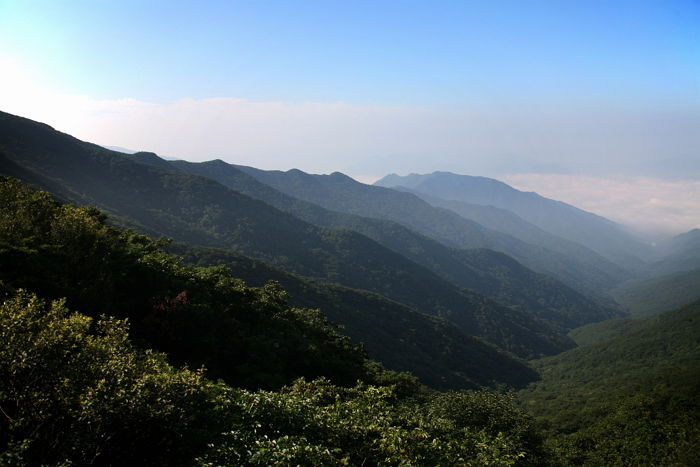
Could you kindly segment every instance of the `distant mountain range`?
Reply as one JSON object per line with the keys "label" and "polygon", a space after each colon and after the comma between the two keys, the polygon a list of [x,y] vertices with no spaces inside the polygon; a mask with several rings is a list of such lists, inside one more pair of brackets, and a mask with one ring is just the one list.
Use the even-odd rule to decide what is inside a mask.
{"label": "distant mountain range", "polygon": [[[220,161],[197,163],[178,161],[169,164],[184,171],[209,177],[233,189],[259,199],[309,222],[320,226],[354,230],[423,266],[456,285],[477,291],[506,305],[515,305],[531,314],[547,320],[563,329],[569,329],[588,321],[604,319],[611,315],[612,311],[594,303],[579,293],[542,274],[536,274],[505,255],[487,249],[465,250],[450,247],[415,232],[395,222],[332,211],[306,201],[291,197],[261,182],[230,164]],[[162,165],[151,156],[145,157],[135,155],[139,160]]]}
{"label": "distant mountain range", "polygon": [[332,210],[374,218],[391,220],[448,246],[461,249],[487,248],[505,253],[530,268],[553,276],[578,290],[598,293],[629,278],[631,274],[608,261],[603,261],[591,268],[589,259],[583,264],[573,256],[562,254],[544,247],[527,243],[508,234],[489,229],[450,210],[435,207],[412,194],[382,187],[362,184],[340,173],[328,175],[310,175],[295,169],[287,172],[273,171],[264,171],[248,167],[236,166],[259,180],[287,194],[322,206]]}
{"label": "distant mountain range", "polygon": [[[630,279],[641,266],[645,246],[633,240],[618,256],[604,253],[628,237],[616,224],[559,202],[537,198],[540,207],[523,202],[523,212],[545,209],[558,227],[546,228],[507,208],[446,199],[418,190],[423,184],[395,189],[361,184],[342,174],[313,175],[298,171],[267,171],[215,161],[200,163],[168,161],[152,153],[140,152],[128,155],[78,140],[46,125],[0,112],[0,172],[47,190],[62,201],[95,206],[109,213],[113,222],[156,236],[165,235],[178,241],[172,249],[194,264],[229,264],[240,277],[257,285],[274,278],[288,288],[296,305],[319,307],[357,341],[364,342],[371,355],[394,369],[412,371],[434,387],[470,387],[488,381],[521,384],[534,376],[519,359],[556,354],[575,345],[565,333],[574,327],[622,315],[605,291]],[[595,245],[609,239],[608,246],[595,248],[561,234],[568,219],[596,235]]]}
{"label": "distant mountain range", "polygon": [[677,271],[690,271],[696,269],[700,269],[700,229],[694,229],[690,231],[673,237],[659,244],[657,249],[657,253],[655,259],[647,269],[646,275],[651,276],[670,274]]}
{"label": "distant mountain range", "polygon": [[550,233],[585,246],[630,271],[635,271],[644,266],[644,261],[651,253],[651,248],[625,231],[623,227],[609,220],[565,203],[549,199],[532,192],[522,192],[494,179],[454,174],[446,172],[436,172],[423,175],[414,174],[402,177],[393,173],[377,181],[374,185],[388,187],[403,187],[448,201],[456,201],[505,209],[517,215],[524,220]]}
{"label": "distant mountain range", "polygon": [[[376,334],[362,333],[362,326],[378,308],[369,305],[372,301],[355,300],[355,311],[366,317],[361,320],[348,316],[341,320],[350,334],[361,335],[378,357],[393,352],[415,357],[404,369],[429,368],[431,359],[436,359],[434,366],[452,367],[462,382],[451,381],[452,387],[469,386],[493,373],[486,362],[510,360],[511,364],[500,364],[501,369],[523,365],[503,351],[527,357],[557,353],[573,346],[573,342],[551,325],[525,312],[502,305],[479,294],[453,285],[421,266],[354,231],[329,229],[315,226],[260,201],[230,189],[211,179],[139,162],[130,157],[62,134],[45,125],[7,114],[0,114],[0,173],[14,176],[49,190],[65,201],[98,206],[111,214],[114,220],[152,234],[163,234],[184,242],[236,251],[268,262],[290,272],[373,292],[404,305],[397,310],[413,309],[416,314],[403,314],[388,321],[391,325],[405,329],[391,331],[395,335],[414,335],[413,339],[372,340]],[[446,338],[463,342],[443,355],[415,352],[421,338],[433,343],[441,333]],[[421,312],[437,316],[452,323],[436,335],[434,322],[410,318]],[[505,369],[492,380],[514,382]],[[519,372],[525,377],[531,378],[535,373]],[[388,316],[382,316],[379,321],[387,322]]]}

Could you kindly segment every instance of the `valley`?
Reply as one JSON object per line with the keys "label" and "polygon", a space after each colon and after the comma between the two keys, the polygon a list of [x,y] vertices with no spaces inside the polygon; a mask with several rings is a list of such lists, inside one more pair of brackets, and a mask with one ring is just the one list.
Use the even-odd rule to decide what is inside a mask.
{"label": "valley", "polygon": [[[215,465],[266,463],[324,465],[358,464],[393,465],[408,459],[420,465],[691,465],[698,460],[700,411],[695,397],[700,389],[699,243],[697,229],[652,247],[614,222],[561,202],[517,190],[497,180],[442,172],[402,177],[392,174],[369,186],[338,172],[327,175],[260,169],[217,161],[167,160],[149,152],[122,153],[74,138],[39,122],[0,112],[0,289],[4,301],[0,332],[7,340],[2,371],[24,385],[40,384],[31,375],[44,374],[46,397],[8,385],[1,390],[3,463],[14,457],[52,464],[64,458],[85,464],[87,453],[104,445],[82,423],[104,424],[100,436],[116,437],[108,452],[122,464],[140,457],[156,462]],[[109,435],[110,424],[127,427],[129,406],[144,423],[142,443],[124,432]],[[148,439],[173,443],[159,455],[149,451]],[[29,409],[36,404],[48,407],[43,421]],[[64,438],[55,427],[74,427],[74,439]],[[188,442],[177,448],[172,433],[181,430]]]}

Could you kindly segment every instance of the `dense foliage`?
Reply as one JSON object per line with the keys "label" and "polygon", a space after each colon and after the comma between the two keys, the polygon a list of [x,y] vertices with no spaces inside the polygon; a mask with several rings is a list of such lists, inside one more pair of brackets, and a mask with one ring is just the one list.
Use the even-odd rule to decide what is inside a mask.
{"label": "dense foliage", "polygon": [[318,311],[289,307],[286,294],[278,285],[271,283],[259,288],[248,287],[225,267],[200,268],[184,266],[160,248],[161,244],[141,235],[107,226],[103,215],[96,210],[56,204],[47,193],[34,191],[11,179],[3,178],[0,184],[0,291],[11,292],[20,288],[29,289],[48,299],[66,297],[68,306],[94,317],[105,315],[130,319],[137,342],[168,352],[174,360],[195,366],[206,365],[213,377],[221,377],[234,384],[247,387],[279,387],[300,376],[313,377],[324,375],[341,384],[350,384],[369,377],[364,352],[339,333]]}
{"label": "dense foliage", "polygon": [[[278,279],[296,295],[295,305],[319,307],[339,322],[347,324],[356,342],[367,342],[375,356],[396,370],[415,370],[424,381],[438,388],[473,388],[496,383],[521,386],[537,377],[528,366],[440,319],[429,317],[373,294],[301,279],[234,253],[179,245],[178,251],[199,265],[230,264],[240,276],[253,278],[259,288],[247,287],[224,267],[187,267],[161,249],[162,244],[140,235],[107,226],[103,215],[93,209],[57,205],[46,192],[35,192],[9,179],[0,180],[0,279],[5,289],[28,288],[48,298],[66,297],[70,306],[96,317],[102,314],[130,318],[135,337],[185,363],[208,366],[211,374],[245,386],[257,387],[262,381],[277,387],[301,376],[313,377],[323,375],[343,384],[353,384],[357,378],[366,378],[362,353],[337,333],[318,312],[288,306],[287,293],[267,280]],[[311,349],[324,357],[311,365],[294,354]],[[268,335],[260,336],[261,326]],[[327,368],[318,367],[323,360]]]}
{"label": "dense foliage", "polygon": [[309,382],[300,380],[278,392],[236,389],[204,379],[203,372],[172,368],[161,354],[138,351],[129,343],[126,322],[110,319],[93,322],[83,314],[69,313],[61,301],[49,305],[22,291],[0,306],[0,334],[5,344],[0,350],[0,461],[4,465],[343,465],[541,465],[543,451],[541,439],[534,434],[529,417],[513,405],[509,397],[481,392],[465,392],[421,396],[409,379],[395,380],[398,384],[381,387],[360,384],[350,388],[337,387],[324,378]]}
{"label": "dense foliage", "polygon": [[[317,311],[288,307],[285,292],[273,282],[260,288],[247,287],[224,267],[185,267],[161,249],[161,244],[140,235],[107,226],[100,211],[57,204],[44,192],[34,191],[7,177],[0,184],[0,287],[5,298],[0,309],[0,453],[2,465],[385,465],[423,464],[428,465],[542,465],[546,453],[529,417],[506,396],[482,392],[426,394],[413,376],[389,372],[366,359],[361,349],[348,343]],[[207,381],[202,370],[174,369],[166,359],[189,364],[191,369],[206,365],[213,376],[223,377],[228,384]],[[67,297],[47,304],[21,288],[31,288],[47,298]],[[278,388],[299,376],[322,379],[296,381],[276,392],[258,388]],[[169,356],[140,349],[151,346],[167,351]],[[129,322],[138,346],[133,346],[128,335]]]}
{"label": "dense foliage", "polygon": [[700,405],[697,400],[700,388],[700,302],[638,322],[627,322],[626,333],[620,323],[614,323],[607,339],[599,329],[598,336],[587,345],[550,358],[535,362],[543,379],[520,392],[520,398],[525,407],[534,412],[550,433],[564,456],[574,465],[696,465],[700,460]]}
{"label": "dense foliage", "polygon": [[700,299],[700,267],[700,260],[697,264],[695,269],[676,272],[671,274],[648,278],[632,280],[624,283],[612,290],[611,294],[614,298],[632,316],[647,316],[657,314],[678,307],[696,300]]}
{"label": "dense foliage", "polygon": [[318,308],[333,321],[342,325],[342,332],[357,342],[362,342],[370,356],[392,370],[409,371],[419,377],[426,384],[437,389],[474,388],[504,384],[513,387],[521,387],[537,378],[536,373],[523,362],[517,361],[503,352],[494,352],[494,347],[479,339],[468,335],[446,320],[426,315],[376,294],[312,280],[287,273],[263,263],[230,251],[173,243],[166,249],[183,257],[186,262],[201,266],[224,264],[230,267],[234,274],[252,285],[264,285],[270,278],[280,283],[289,294],[291,305]]}
{"label": "dense foliage", "polygon": [[[450,247],[413,231],[396,222],[325,209],[318,205],[285,194],[263,183],[236,167],[219,160],[197,163],[182,161],[167,162],[154,155],[145,158],[142,154],[134,154],[134,158],[145,163],[167,165],[191,173],[205,176],[219,182],[228,187],[261,200],[279,209],[290,213],[301,219],[319,226],[348,229],[358,232],[423,266],[435,274],[461,287],[474,290],[505,305],[514,306],[530,315],[539,317],[558,328],[568,329],[610,317],[614,312],[594,302],[549,276],[535,273],[506,255],[485,249],[465,250]],[[608,286],[612,280],[601,269],[591,265],[591,273]],[[585,257],[595,255],[589,249]],[[569,246],[569,252],[575,249]]]}
{"label": "dense foliage", "polygon": [[[432,393],[410,374],[386,371],[311,305],[346,323],[355,342],[367,339],[371,350],[398,369],[415,368],[436,388],[523,383],[536,377],[531,367],[465,332],[473,332],[523,356],[554,352],[566,342],[547,325],[520,310],[507,308],[451,284],[446,279],[357,233],[318,228],[203,178],[176,172],[156,159],[152,168],[35,123],[0,113],[0,170],[46,188],[62,199],[86,203],[98,200],[122,221],[150,232],[174,231],[190,241],[229,248],[224,250],[180,244],[169,246],[195,267],[166,251],[167,242],[109,226],[101,210],[58,204],[45,192],[35,191],[8,177],[0,180],[0,465],[393,465],[696,465],[700,463],[700,341],[700,302],[644,320],[616,320],[590,325],[570,333],[583,347],[535,363],[543,379],[515,396],[479,391]],[[517,263],[483,252],[470,252],[470,264],[498,280],[516,276]],[[249,249],[272,258],[278,266],[309,268],[317,280],[297,276],[231,251]],[[565,294],[544,303],[541,318],[576,319]],[[347,276],[351,284],[371,284],[378,294],[323,282]],[[522,305],[537,298],[516,281],[501,292],[522,294]],[[393,223],[377,222],[377,238],[406,230],[379,231]],[[406,248],[426,246],[404,236]],[[333,174],[331,183],[349,183],[341,174]],[[254,281],[253,288],[237,277],[239,272]],[[420,314],[416,308],[453,320]],[[299,172],[299,183],[310,181]]]}
{"label": "dense foliage", "polygon": [[478,293],[459,288],[418,264],[359,233],[348,230],[321,228],[206,178],[136,162],[132,158],[76,139],[41,124],[0,112],[0,150],[6,157],[0,157],[0,173],[21,166],[21,176],[35,179],[38,174],[42,186],[52,190],[58,185],[60,194],[76,204],[93,204],[144,231],[166,235],[178,241],[233,250],[272,264],[289,272],[376,293],[425,313],[442,317],[452,322],[468,335],[481,337],[493,344],[522,358],[530,358],[557,353],[574,345],[567,337],[531,315],[499,304]]}
{"label": "dense foliage", "polygon": [[84,315],[69,313],[61,301],[46,305],[34,296],[21,292],[3,303],[0,312],[0,337],[3,343],[0,349],[0,465],[46,465],[50,464],[103,465],[182,465],[203,449],[214,434],[224,429],[226,416],[220,411],[226,400],[224,387],[206,381],[200,372],[174,369],[167,364],[163,355],[137,351],[129,344],[125,322],[106,318],[95,323]]}

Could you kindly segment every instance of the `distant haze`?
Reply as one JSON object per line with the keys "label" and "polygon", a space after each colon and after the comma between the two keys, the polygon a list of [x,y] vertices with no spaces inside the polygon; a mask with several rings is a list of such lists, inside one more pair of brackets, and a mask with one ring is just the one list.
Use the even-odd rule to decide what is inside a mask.
{"label": "distant haze", "polygon": [[45,94],[43,101],[54,99],[57,105],[30,109],[16,92],[1,101],[9,104],[1,110],[23,114],[91,142],[150,151],[196,162],[218,158],[229,162],[269,169],[297,168],[314,173],[344,172],[364,182],[371,182],[388,173],[427,173],[437,170],[495,177],[524,190],[565,201],[654,235],[679,233],[700,226],[700,156],[700,120],[698,113],[676,110],[671,118],[667,115],[586,110],[565,114],[518,111],[459,111],[407,107],[361,106],[338,102],[301,103],[259,102],[228,98],[177,101],[170,104],[156,104],[132,100],[98,101],[79,96]]}
{"label": "distant haze", "polygon": [[652,241],[700,227],[700,179],[668,180],[643,176],[635,177],[604,177],[550,174],[512,174],[500,178],[514,187],[524,191],[535,191],[544,196],[557,199],[598,214],[630,227]]}
{"label": "distant haze", "polygon": [[367,183],[389,173],[446,171],[493,177],[573,204],[649,232],[674,233],[700,226],[697,183],[700,178],[700,74],[697,39],[700,5],[682,0],[597,2],[304,2],[216,2],[204,5],[185,2],[93,2],[36,0],[34,2],[0,2],[0,110],[39,120],[87,141],[197,161],[216,158],[266,169],[298,168],[315,174],[341,171]]}

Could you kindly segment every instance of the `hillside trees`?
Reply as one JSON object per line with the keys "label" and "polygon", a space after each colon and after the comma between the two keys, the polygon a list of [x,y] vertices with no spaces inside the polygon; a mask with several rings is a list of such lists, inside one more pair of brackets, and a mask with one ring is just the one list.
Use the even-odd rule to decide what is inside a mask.
{"label": "hillside trees", "polygon": [[683,307],[641,320],[611,321],[609,333],[601,328],[585,337],[589,341],[586,345],[559,355],[534,362],[543,379],[518,393],[521,402],[549,432],[550,441],[562,458],[564,465],[598,466],[603,465],[698,465],[700,459],[700,405],[697,399],[700,388],[700,302],[694,302]]}
{"label": "hillside trees", "polygon": [[129,464],[184,465],[206,446],[207,441],[224,429],[226,416],[219,410],[228,391],[224,386],[206,381],[201,372],[171,368],[162,354],[137,352],[128,341],[126,322],[113,319],[104,319],[96,322],[83,315],[69,313],[62,301],[46,304],[33,295],[21,292],[3,303],[0,312],[0,402],[0,462],[4,465],[43,465],[70,462],[80,465],[125,465]]}
{"label": "hillside trees", "polygon": [[5,344],[0,350],[0,458],[2,465],[353,465],[546,465],[542,443],[533,430],[531,419],[515,407],[507,396],[467,392],[423,395],[409,388],[406,378],[393,379],[399,383],[381,387],[359,383],[353,387],[338,387],[325,378],[308,381],[301,379],[279,391],[234,389],[222,383],[208,382],[202,370],[175,369],[167,363],[165,355],[139,350],[129,343],[127,322],[108,318],[95,321],[79,313],[70,313],[61,300],[48,305],[30,293],[20,291],[0,304],[0,336]]}
{"label": "hillside trees", "polygon": [[106,225],[104,215],[92,208],[76,208],[55,203],[47,193],[34,191],[14,180],[4,177],[0,181],[0,289],[9,294],[22,287],[48,299],[66,298],[67,306],[95,318],[105,315],[130,320],[135,342],[167,352],[176,362],[188,364],[195,368],[205,365],[213,377],[220,377],[237,386],[278,388],[302,376],[312,378],[324,375],[339,384],[352,385],[358,379],[371,379],[364,351],[343,335],[317,311],[288,306],[285,292],[274,283],[258,288],[248,287],[223,267],[200,268],[183,266],[160,248],[162,242]]}

